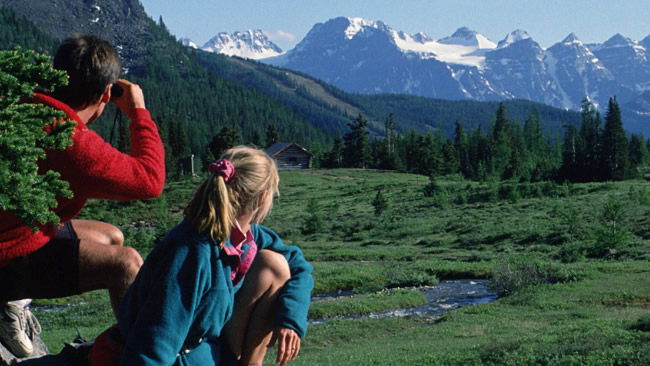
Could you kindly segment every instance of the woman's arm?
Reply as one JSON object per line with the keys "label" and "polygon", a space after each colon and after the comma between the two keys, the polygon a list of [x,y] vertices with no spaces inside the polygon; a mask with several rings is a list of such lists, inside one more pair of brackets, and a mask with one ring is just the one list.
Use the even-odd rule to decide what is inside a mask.
{"label": "woman's arm", "polygon": [[183,245],[167,242],[150,254],[133,284],[121,304],[119,312],[119,327],[126,342],[121,365],[170,365],[174,363],[178,354],[185,342],[193,323],[195,311],[199,304],[203,293],[209,286],[209,276],[204,275],[207,270],[206,258],[209,263],[209,254],[203,253],[194,245]]}

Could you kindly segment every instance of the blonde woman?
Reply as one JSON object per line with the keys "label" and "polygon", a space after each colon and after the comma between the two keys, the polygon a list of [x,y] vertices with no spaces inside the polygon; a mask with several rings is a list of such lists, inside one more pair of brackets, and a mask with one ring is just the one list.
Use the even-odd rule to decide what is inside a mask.
{"label": "blonde woman", "polygon": [[[98,337],[91,354],[94,364],[106,364],[108,357],[118,355],[120,365],[261,365],[268,346],[278,343],[277,364],[284,365],[297,356],[307,327],[307,315],[313,283],[311,266],[297,247],[284,245],[276,233],[260,225],[271,209],[273,198],[277,192],[279,179],[275,162],[262,151],[247,147],[237,147],[227,151],[219,162],[210,164],[210,177],[201,184],[185,211],[185,219],[168,234],[147,257],[143,266],[121,303],[118,314],[118,325]],[[109,346],[122,343],[124,349],[106,352]]]}

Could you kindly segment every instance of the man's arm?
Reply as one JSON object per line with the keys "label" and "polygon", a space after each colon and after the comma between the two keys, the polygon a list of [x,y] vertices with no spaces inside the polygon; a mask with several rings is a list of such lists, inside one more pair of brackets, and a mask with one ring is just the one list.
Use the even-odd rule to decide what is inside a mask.
{"label": "man's arm", "polygon": [[163,145],[156,126],[145,107],[143,94],[138,85],[120,79],[117,84],[125,91],[119,98],[111,98],[121,111],[130,117],[131,153],[125,154],[114,148],[92,130],[78,130],[73,137],[73,145],[64,152],[54,152],[54,155],[63,155],[55,159],[60,159],[63,171],[67,171],[74,192],[82,192],[86,197],[121,200],[156,198],[162,192],[165,178],[165,159]]}

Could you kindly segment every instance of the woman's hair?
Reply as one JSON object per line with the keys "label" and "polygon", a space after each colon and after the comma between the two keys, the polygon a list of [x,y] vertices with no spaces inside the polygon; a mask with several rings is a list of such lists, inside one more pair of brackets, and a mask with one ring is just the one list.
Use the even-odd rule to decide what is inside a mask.
{"label": "woman's hair", "polygon": [[278,192],[279,178],[275,161],[264,152],[251,147],[240,146],[228,149],[221,158],[230,161],[234,168],[234,175],[227,180],[218,172],[212,173],[198,188],[184,212],[188,222],[196,231],[210,236],[210,238],[220,245],[225,241],[229,239],[232,226],[238,216],[256,211],[250,223],[261,223],[271,209],[274,195]]}

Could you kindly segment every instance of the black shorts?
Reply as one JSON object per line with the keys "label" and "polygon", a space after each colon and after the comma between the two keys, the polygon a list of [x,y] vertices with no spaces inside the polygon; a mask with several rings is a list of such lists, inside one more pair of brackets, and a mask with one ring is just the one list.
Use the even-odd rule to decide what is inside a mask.
{"label": "black shorts", "polygon": [[79,240],[69,220],[57,230],[57,236],[36,251],[25,256],[14,259],[8,266],[0,269],[0,301],[16,300],[26,298],[47,298],[68,296],[80,293],[79,262]]}

